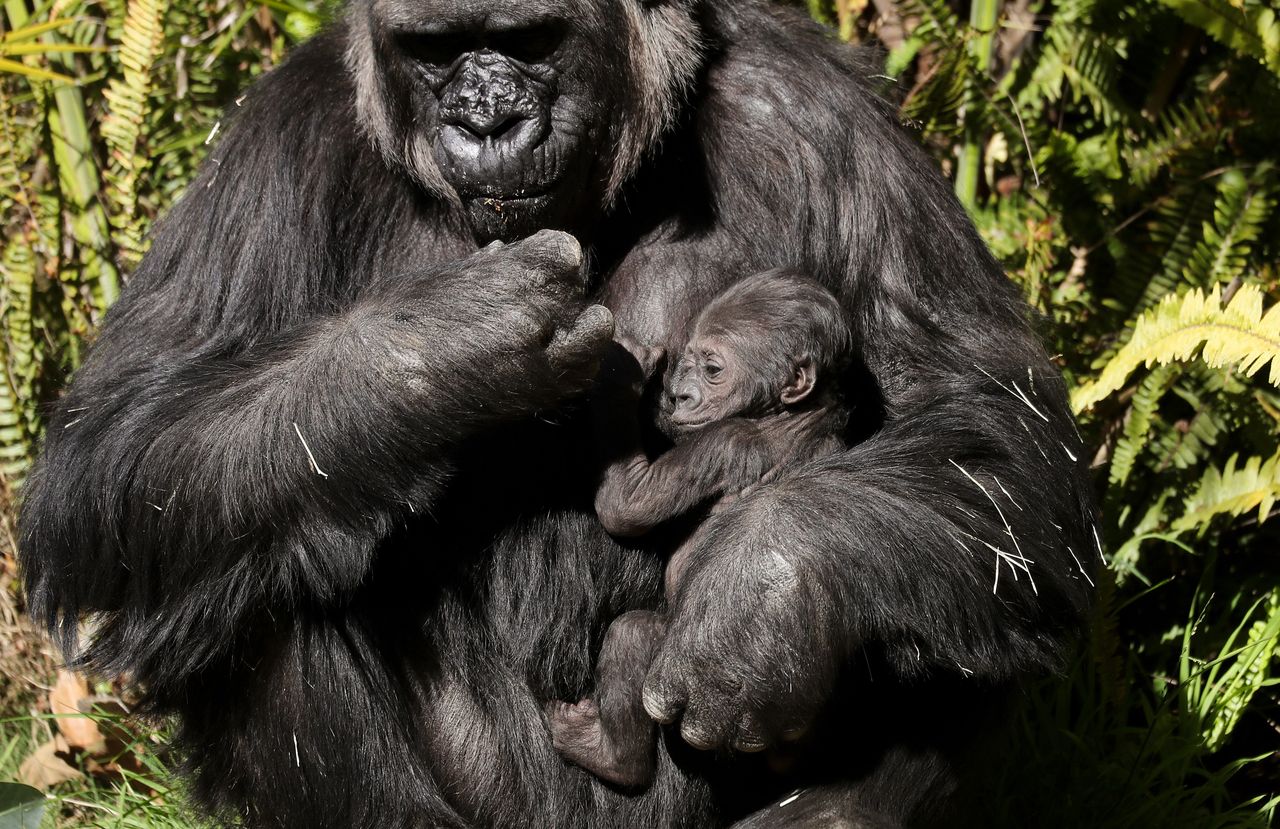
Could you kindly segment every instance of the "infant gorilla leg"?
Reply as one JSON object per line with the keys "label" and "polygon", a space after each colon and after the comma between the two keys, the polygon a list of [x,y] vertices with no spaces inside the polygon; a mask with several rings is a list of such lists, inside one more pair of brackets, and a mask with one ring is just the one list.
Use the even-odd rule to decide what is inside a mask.
{"label": "infant gorilla leg", "polygon": [[655,765],[655,725],[643,708],[641,693],[646,673],[665,630],[665,619],[659,614],[648,611],[631,611],[616,618],[609,627],[597,663],[594,695],[575,704],[557,701],[547,705],[547,717],[554,746],[566,759],[590,771],[601,779],[626,787],[642,787],[651,783]]}

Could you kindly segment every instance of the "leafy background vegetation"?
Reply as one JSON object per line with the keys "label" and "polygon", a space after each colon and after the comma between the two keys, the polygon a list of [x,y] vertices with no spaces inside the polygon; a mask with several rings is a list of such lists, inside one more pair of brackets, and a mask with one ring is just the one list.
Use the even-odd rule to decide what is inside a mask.
{"label": "leafy background vegetation", "polygon": [[[1020,695],[1017,726],[987,771],[980,797],[990,825],[1085,827],[1269,827],[1280,790],[1280,520],[1280,208],[1280,5],[1256,0],[1008,0],[808,0],[809,11],[845,41],[878,42],[887,50],[882,85],[948,175],[992,247],[1040,315],[1046,342],[1065,373],[1093,455],[1110,567],[1100,575],[1094,633],[1065,682],[1044,683]],[[77,364],[85,343],[142,252],[151,223],[181,192],[241,89],[336,11],[320,0],[0,0],[0,202],[5,232],[0,264],[0,480],[7,548],[0,571],[0,779],[14,779],[23,759],[57,735],[66,760],[89,775],[50,786],[44,826],[195,826],[167,769],[172,762],[149,727],[97,708],[110,747],[76,746],[65,733],[89,700],[125,707],[108,677],[72,709],[49,704],[55,658],[22,621],[12,558],[12,505],[43,429],[42,410]]]}

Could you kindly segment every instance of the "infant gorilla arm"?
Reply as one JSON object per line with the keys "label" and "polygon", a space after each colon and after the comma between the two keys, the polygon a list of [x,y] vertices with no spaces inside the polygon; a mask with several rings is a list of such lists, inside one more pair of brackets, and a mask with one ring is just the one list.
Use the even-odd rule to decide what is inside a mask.
{"label": "infant gorilla arm", "polygon": [[[683,515],[706,501],[741,491],[761,480],[776,463],[768,427],[745,418],[736,417],[714,423],[689,436],[654,460],[649,460],[634,430],[621,425],[608,440],[622,450],[609,453],[617,459],[607,463],[595,500],[595,508],[602,525],[611,535],[626,537],[643,535],[665,521]],[[620,439],[624,436],[637,438],[627,441],[625,449]]]}

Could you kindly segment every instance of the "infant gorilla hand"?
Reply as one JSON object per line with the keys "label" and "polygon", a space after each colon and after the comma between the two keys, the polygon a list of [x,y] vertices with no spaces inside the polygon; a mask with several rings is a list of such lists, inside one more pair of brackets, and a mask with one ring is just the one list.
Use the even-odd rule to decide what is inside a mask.
{"label": "infant gorilla hand", "polygon": [[645,710],[661,724],[679,721],[681,738],[699,750],[729,747],[747,753],[802,736],[827,700],[847,651],[847,637],[841,634],[833,602],[817,573],[809,572],[803,556],[793,555],[784,541],[768,487],[708,520],[701,547],[693,552],[670,617],[668,631],[648,674],[643,695]]}

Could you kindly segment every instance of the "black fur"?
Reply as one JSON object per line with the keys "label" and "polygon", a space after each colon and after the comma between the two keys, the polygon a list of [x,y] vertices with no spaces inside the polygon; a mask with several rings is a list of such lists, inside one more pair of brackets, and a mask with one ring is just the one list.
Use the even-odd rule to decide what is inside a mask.
{"label": "black fur", "polygon": [[[1027,326],[1027,311],[938,173],[867,87],[875,66],[792,11],[753,0],[601,0],[573,4],[596,37],[560,79],[561,95],[598,83],[592,139],[605,162],[578,191],[607,204],[488,216],[431,164],[431,149],[402,140],[424,118],[400,92],[411,76],[384,61],[391,40],[370,28],[371,3],[354,6],[348,23],[304,46],[256,85],[182,202],[170,213],[55,415],[23,504],[21,551],[30,604],[80,666],[135,676],[155,710],[177,713],[200,799],[252,827],[602,826],[781,825],[804,816],[866,826],[910,825],[943,812],[966,753],[1017,678],[1058,667],[1091,598],[1086,574],[1097,557],[1087,481],[1062,382]],[[539,702],[585,695],[602,634],[615,616],[660,604],[661,558],[610,540],[592,513],[590,432],[571,398],[584,388],[610,332],[609,316],[579,297],[576,245],[560,234],[467,257],[487,238],[511,238],[547,224],[576,232],[588,247],[588,279],[623,333],[670,349],[685,340],[691,317],[736,276],[780,266],[799,267],[835,291],[848,311],[865,371],[851,373],[866,439],[713,516],[710,541],[696,553],[648,684],[651,707],[680,720],[660,748],[654,785],[635,798],[613,791],[555,754]],[[820,721],[787,763],[691,751],[677,732],[720,746],[756,722],[785,727]],[[76,621],[92,616],[89,640],[76,642]],[[622,67],[634,43],[655,48]],[[802,801],[780,804],[799,785]]]}

